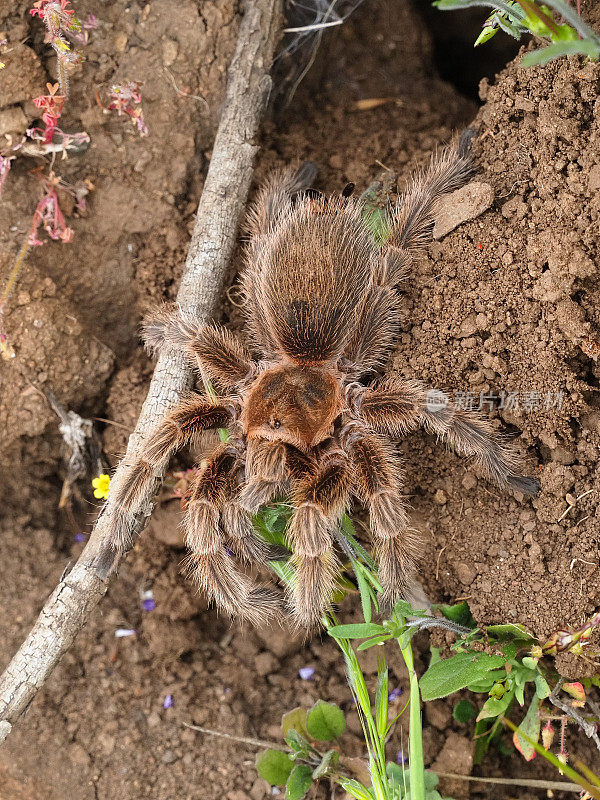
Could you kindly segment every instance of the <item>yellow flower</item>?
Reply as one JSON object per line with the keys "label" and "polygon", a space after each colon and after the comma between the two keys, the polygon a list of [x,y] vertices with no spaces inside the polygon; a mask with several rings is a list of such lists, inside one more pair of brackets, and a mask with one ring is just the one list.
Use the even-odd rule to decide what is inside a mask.
{"label": "yellow flower", "polygon": [[110,476],[107,474],[101,474],[100,476],[92,480],[92,485],[94,488],[94,497],[97,499],[105,499],[108,497],[108,493],[110,484]]}

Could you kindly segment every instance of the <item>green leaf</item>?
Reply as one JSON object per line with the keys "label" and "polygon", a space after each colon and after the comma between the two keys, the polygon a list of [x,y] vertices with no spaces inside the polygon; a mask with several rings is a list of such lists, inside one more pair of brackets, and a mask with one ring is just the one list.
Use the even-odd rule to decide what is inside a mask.
{"label": "green leaf", "polygon": [[536,696],[541,699],[544,699],[550,695],[551,690],[545,678],[540,674],[535,676]]}
{"label": "green leaf", "polygon": [[513,692],[507,692],[500,698],[489,697],[484,704],[477,717],[477,721],[485,719],[494,718],[504,714],[511,702],[514,696]]}
{"label": "green leaf", "polygon": [[468,723],[469,721],[477,716],[477,710],[473,704],[467,700],[460,700],[454,707],[452,714],[454,719],[461,723]]}
{"label": "green leaf", "polygon": [[440,661],[432,665],[422,677],[419,683],[423,700],[431,700],[447,696],[477,681],[482,680],[487,673],[501,666],[504,662],[503,657],[490,655],[483,653],[474,654],[460,653],[448,659]]}
{"label": "green leaf", "polygon": [[379,645],[387,641],[392,638],[391,634],[387,634],[374,637],[363,642],[357,647],[357,651],[363,651],[368,649],[374,646]]}
{"label": "green leaf", "polygon": [[398,639],[398,644],[400,649],[403,650],[409,645],[413,637],[417,633],[418,627],[411,627],[406,629]]}
{"label": "green leaf", "polygon": [[306,795],[312,784],[312,772],[311,767],[305,764],[296,764],[292,770],[287,781],[285,795],[286,800],[300,800]]}
{"label": "green leaf", "polygon": [[395,615],[404,618],[418,614],[419,609],[413,609],[410,603],[404,600],[400,599],[396,603],[393,610]]}
{"label": "green leaf", "polygon": [[[534,696],[525,717],[513,735],[513,742],[515,746],[527,761],[531,760],[535,757],[536,751],[533,742],[537,743],[540,735],[541,721],[538,713],[540,704],[540,698]],[[527,739],[518,734],[523,733]]]}
{"label": "green leaf", "polygon": [[503,669],[494,669],[487,673],[484,678],[469,684],[467,688],[472,692],[477,693],[488,692],[492,689],[493,685],[499,681],[504,681],[506,678],[506,671]]}
{"label": "green leaf", "polygon": [[579,55],[583,55],[596,60],[600,54],[600,47],[593,42],[584,40],[578,40],[576,41],[562,41],[551,44],[546,47],[528,53],[523,56],[521,63],[523,67],[527,67],[546,64],[552,60],[564,56]]}
{"label": "green leaf", "polygon": [[474,48],[490,40],[497,32],[498,28],[488,26],[483,28],[476,40],[474,44]]}
{"label": "green leaf", "polygon": [[336,779],[338,784],[349,794],[357,800],[373,800],[373,798],[369,791],[358,781],[350,778],[340,777]]}
{"label": "green leaf", "polygon": [[386,668],[384,659],[380,659],[378,667],[378,676],[375,699],[375,717],[377,733],[382,740],[385,739],[388,723],[388,700],[389,678],[388,669]]}
{"label": "green leaf", "polygon": [[285,737],[286,744],[295,752],[297,758],[307,758],[311,752],[311,747],[309,742],[299,733],[294,729],[289,729]]}
{"label": "green leaf", "polygon": [[386,630],[383,626],[372,623],[359,623],[355,624],[351,624],[334,626],[328,629],[328,633],[333,637],[339,639],[344,638],[349,639],[362,638],[366,638],[377,635],[385,634]]}
{"label": "green leaf", "polygon": [[297,707],[292,710],[284,714],[281,722],[283,737],[286,738],[289,731],[293,729],[304,737],[308,737],[308,733],[306,725],[307,715],[307,710],[301,707]]}
{"label": "green leaf", "polygon": [[444,617],[458,624],[468,628],[475,629],[477,626],[466,601],[465,601],[452,605],[441,605],[439,608]]}
{"label": "green leaf", "polygon": [[429,667],[438,662],[442,660],[441,657],[441,649],[434,646],[430,646],[430,656]]}
{"label": "green leaf", "polygon": [[526,656],[522,658],[522,664],[528,669],[535,671],[537,671],[538,659]]}
{"label": "green leaf", "polygon": [[330,741],[341,735],[345,729],[345,719],[343,711],[335,704],[320,700],[309,710],[307,718],[307,728],[311,737],[319,741]]}
{"label": "green leaf", "polygon": [[339,751],[332,749],[326,752],[323,756],[320,764],[312,771],[312,778],[316,780],[332,772],[339,760]]}
{"label": "green leaf", "polygon": [[353,562],[354,572],[356,577],[361,600],[363,616],[366,623],[371,623],[372,615],[372,590],[363,573],[359,566],[355,565],[359,562]]}
{"label": "green leaf", "polygon": [[501,642],[517,641],[527,643],[533,643],[538,640],[522,625],[509,623],[509,624],[490,625],[486,629],[486,633],[489,638]]}
{"label": "green leaf", "polygon": [[265,751],[258,753],[256,757],[256,767],[260,776],[270,784],[276,786],[281,786],[285,785],[295,764],[288,754],[278,750],[270,749]]}

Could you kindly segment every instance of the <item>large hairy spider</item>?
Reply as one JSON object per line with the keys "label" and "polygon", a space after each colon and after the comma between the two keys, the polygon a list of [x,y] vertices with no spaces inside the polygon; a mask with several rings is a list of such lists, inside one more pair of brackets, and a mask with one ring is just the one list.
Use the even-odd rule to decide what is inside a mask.
{"label": "large hairy spider", "polygon": [[[384,603],[393,604],[412,579],[417,547],[410,530],[403,492],[403,473],[393,441],[422,425],[459,454],[472,457],[486,477],[499,485],[535,495],[537,482],[521,476],[515,449],[494,436],[490,424],[473,412],[456,408],[443,394],[394,375],[369,384],[392,347],[399,320],[397,285],[405,278],[412,259],[431,238],[437,199],[466,183],[473,170],[467,147],[450,147],[433,157],[428,170],[415,176],[395,207],[388,211],[389,239],[378,247],[366,222],[364,204],[347,197],[327,199],[305,192],[315,174],[312,165],[273,174],[261,189],[248,217],[247,264],[243,278],[250,349],[228,330],[162,310],[146,323],[145,335],[148,346],[183,349],[205,378],[215,383],[223,398],[214,402],[205,392],[188,395],[168,416],[149,439],[125,481],[112,489],[124,519],[141,493],[171,455],[205,429],[226,428],[231,436],[204,460],[192,485],[184,522],[190,569],[199,586],[227,613],[259,623],[277,606],[273,595],[240,571],[232,554],[246,561],[264,560],[268,551],[253,529],[252,516],[276,497],[288,497],[294,510],[287,533],[296,575],[290,599],[296,621],[311,628],[331,599],[339,569],[333,545],[342,515],[354,497],[367,507],[379,565]],[[115,525],[115,539],[126,538]]]}

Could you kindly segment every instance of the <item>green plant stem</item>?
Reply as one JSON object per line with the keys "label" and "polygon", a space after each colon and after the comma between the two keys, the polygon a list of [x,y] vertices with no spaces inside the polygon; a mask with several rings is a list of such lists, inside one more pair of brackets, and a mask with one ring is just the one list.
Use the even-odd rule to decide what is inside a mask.
{"label": "green plant stem", "polygon": [[412,800],[425,800],[424,764],[420,696],[418,678],[414,666],[412,647],[409,641],[406,647],[400,649],[409,674],[410,701],[409,718],[409,761],[411,796]]}
{"label": "green plant stem", "polygon": [[[386,770],[385,745],[385,738],[379,736],[375,720],[371,710],[371,704],[367,687],[356,654],[352,648],[350,640],[334,638],[343,653],[347,666],[349,683],[355,699],[369,754],[369,771],[376,800],[390,800],[389,789]],[[339,623],[331,611],[322,619],[327,629]]]}

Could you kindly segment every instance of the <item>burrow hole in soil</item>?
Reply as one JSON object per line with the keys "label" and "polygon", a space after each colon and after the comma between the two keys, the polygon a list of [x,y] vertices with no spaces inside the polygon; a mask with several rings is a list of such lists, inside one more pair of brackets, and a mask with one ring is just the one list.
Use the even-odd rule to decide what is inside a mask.
{"label": "burrow hole in soil", "polygon": [[433,40],[435,66],[441,78],[454,86],[456,90],[469,99],[479,103],[478,85],[482,78],[487,78],[491,81],[517,54],[521,43],[500,31],[488,42],[476,48],[473,46],[489,13],[485,8],[479,8],[450,12],[439,11],[429,0],[422,0],[414,5],[426,22]]}

